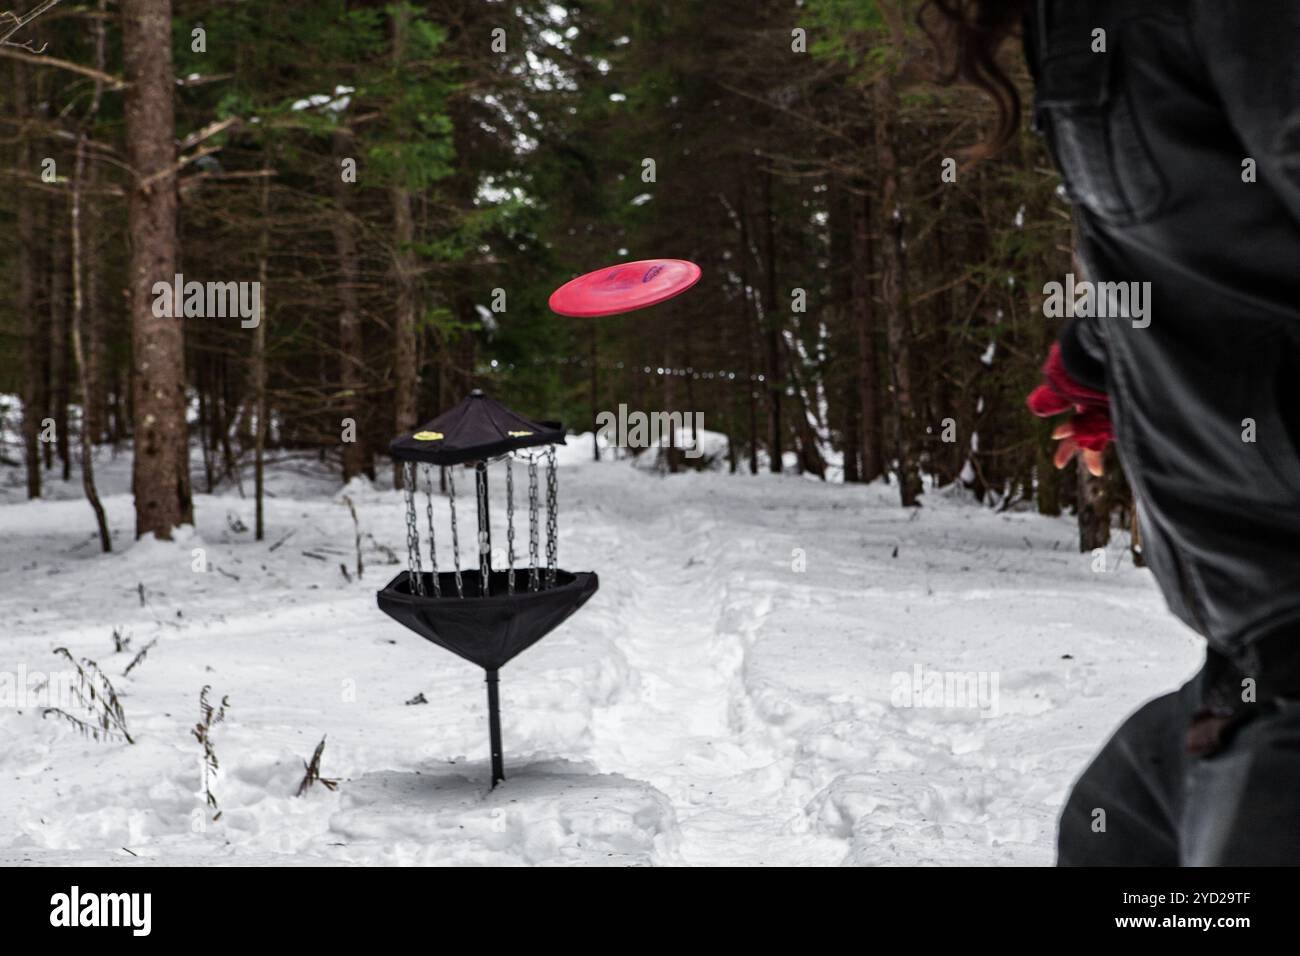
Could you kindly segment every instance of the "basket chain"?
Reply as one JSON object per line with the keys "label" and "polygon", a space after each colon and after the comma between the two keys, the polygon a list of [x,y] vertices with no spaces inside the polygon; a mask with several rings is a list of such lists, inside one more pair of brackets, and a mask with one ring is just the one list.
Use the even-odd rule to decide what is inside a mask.
{"label": "basket chain", "polygon": [[424,595],[415,501],[416,467],[415,462],[403,462],[403,474],[406,497],[406,511],[408,562],[408,575],[411,593],[417,595]]}
{"label": "basket chain", "polygon": [[547,448],[547,567],[546,584],[547,588],[554,588],[556,581],[558,540],[557,525],[557,484],[555,446],[550,444]]}
{"label": "basket chain", "polygon": [[475,473],[476,502],[478,521],[477,527],[480,585],[480,595],[486,597],[490,592],[491,543],[490,536],[490,524],[484,519],[488,517],[487,484],[487,461],[481,461],[476,464]]}
{"label": "basket chain", "polygon": [[455,575],[458,597],[464,598],[463,583],[459,559],[457,512],[455,500],[455,486],[454,475],[456,466],[452,465],[447,471],[451,522],[451,527]]}
{"label": "basket chain", "polygon": [[514,578],[514,563],[515,559],[514,544],[515,533],[514,526],[513,483],[513,471],[512,467],[513,455],[507,453],[506,460],[507,525],[507,552],[509,567],[507,575],[507,593],[512,595],[515,589]]}
{"label": "basket chain", "polygon": [[529,512],[530,516],[529,533],[529,548],[530,562],[529,591],[535,591],[539,590],[538,563],[538,487],[537,464],[535,456],[530,453],[528,457],[529,497]]}
{"label": "basket chain", "polygon": [[436,552],[436,544],[433,513],[433,465],[425,465],[426,514],[429,531],[432,589],[435,597],[441,597]]}

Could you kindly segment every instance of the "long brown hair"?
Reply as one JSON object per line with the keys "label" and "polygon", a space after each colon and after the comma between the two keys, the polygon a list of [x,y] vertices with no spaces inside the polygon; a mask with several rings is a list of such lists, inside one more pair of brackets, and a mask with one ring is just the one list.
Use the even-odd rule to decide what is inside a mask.
{"label": "long brown hair", "polygon": [[1021,117],[1020,91],[998,61],[999,50],[1007,38],[1016,34],[1030,0],[927,0],[919,14],[920,23],[940,54],[940,81],[947,83],[958,81],[969,83],[988,94],[997,108],[997,126],[988,139],[971,152],[975,158],[990,156],[1006,146],[1017,134]]}

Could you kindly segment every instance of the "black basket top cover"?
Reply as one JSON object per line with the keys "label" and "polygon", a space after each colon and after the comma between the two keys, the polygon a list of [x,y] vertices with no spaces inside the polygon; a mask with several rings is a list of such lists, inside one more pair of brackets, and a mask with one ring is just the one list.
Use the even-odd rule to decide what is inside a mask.
{"label": "black basket top cover", "polygon": [[566,443],[561,423],[533,421],[509,409],[475,389],[466,399],[418,428],[395,439],[389,446],[393,458],[445,466],[494,457],[513,450],[540,445]]}
{"label": "black basket top cover", "polygon": [[432,596],[432,575],[427,571],[422,575],[426,592],[424,596],[412,594],[408,571],[400,572],[377,596],[380,609],[418,635],[488,670],[495,670],[546,635],[584,604],[599,588],[596,573],[557,571],[555,586],[546,590],[528,591],[528,569],[516,570],[516,592],[508,595],[506,571],[493,571],[490,576],[490,596],[481,597],[479,571],[470,569],[461,573],[465,597],[457,597],[454,572],[441,572],[438,576],[442,597]]}

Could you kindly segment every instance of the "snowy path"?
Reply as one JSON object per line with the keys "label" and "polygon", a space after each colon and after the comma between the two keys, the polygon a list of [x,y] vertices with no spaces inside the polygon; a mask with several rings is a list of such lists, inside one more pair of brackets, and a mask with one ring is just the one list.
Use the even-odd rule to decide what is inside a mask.
{"label": "snowy path", "polygon": [[782,864],[835,863],[845,854],[839,841],[807,841],[791,832],[808,795],[790,792],[791,746],[753,716],[746,695],[743,672],[746,649],[770,607],[770,597],[757,588],[737,595],[738,556],[753,546],[710,519],[707,505],[679,506],[640,527],[629,519],[619,541],[634,554],[653,554],[656,540],[686,542],[675,563],[653,573],[635,569],[613,585],[629,595],[627,615],[639,625],[619,644],[638,680],[635,697],[594,714],[592,757],[598,766],[647,780],[667,794],[678,809],[680,860],[687,863]]}
{"label": "snowy path", "polygon": [[[585,442],[573,442],[561,473],[562,564],[600,572],[602,589],[580,613],[502,672],[507,784],[489,793],[482,673],[406,632],[376,610],[373,592],[396,571],[383,548],[403,553],[403,520],[397,494],[359,484],[350,487],[367,539],[365,580],[346,582],[337,566],[352,563],[352,522],[331,479],[302,462],[272,472],[268,541],[251,541],[251,503],[232,493],[197,498],[198,529],[172,543],[131,542],[126,458],[100,469],[120,554],[98,556],[74,481],[58,501],[25,503],[11,473],[0,480],[0,618],[8,623],[0,648],[0,862],[127,864],[149,858],[172,862],[725,864],[1050,863],[1055,813],[1073,776],[1113,726],[1141,700],[1174,686],[1196,666],[1197,643],[1166,614],[1149,578],[1124,561],[1100,575],[1074,550],[1072,522],[990,511],[932,493],[918,514],[899,510],[888,487],[829,487],[790,476],[650,475],[621,462],[584,463]],[[116,683],[137,744],[95,743],[3,696],[5,675],[57,670],[56,646],[97,659]],[[996,707],[899,705],[894,685],[916,671],[991,674],[997,681]],[[219,821],[203,810],[198,745],[190,734],[203,684],[231,697],[230,719],[217,729]],[[294,798],[303,761],[326,735],[323,772],[341,785]],[[113,654],[113,628],[131,633],[131,649]],[[122,677],[133,654],[156,639],[144,662]],[[196,546],[215,570],[191,570]]]}

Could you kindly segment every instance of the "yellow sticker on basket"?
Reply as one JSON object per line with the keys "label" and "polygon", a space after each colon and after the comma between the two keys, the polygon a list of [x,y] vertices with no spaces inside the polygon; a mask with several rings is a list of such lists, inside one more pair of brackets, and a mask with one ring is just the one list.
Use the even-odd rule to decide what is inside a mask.
{"label": "yellow sticker on basket", "polygon": [[422,431],[414,433],[412,437],[416,440],[421,441],[436,441],[444,438],[443,433],[434,431]]}
{"label": "yellow sticker on basket", "polygon": [[507,433],[509,437],[523,437],[528,436],[534,433],[531,431],[508,431]]}

